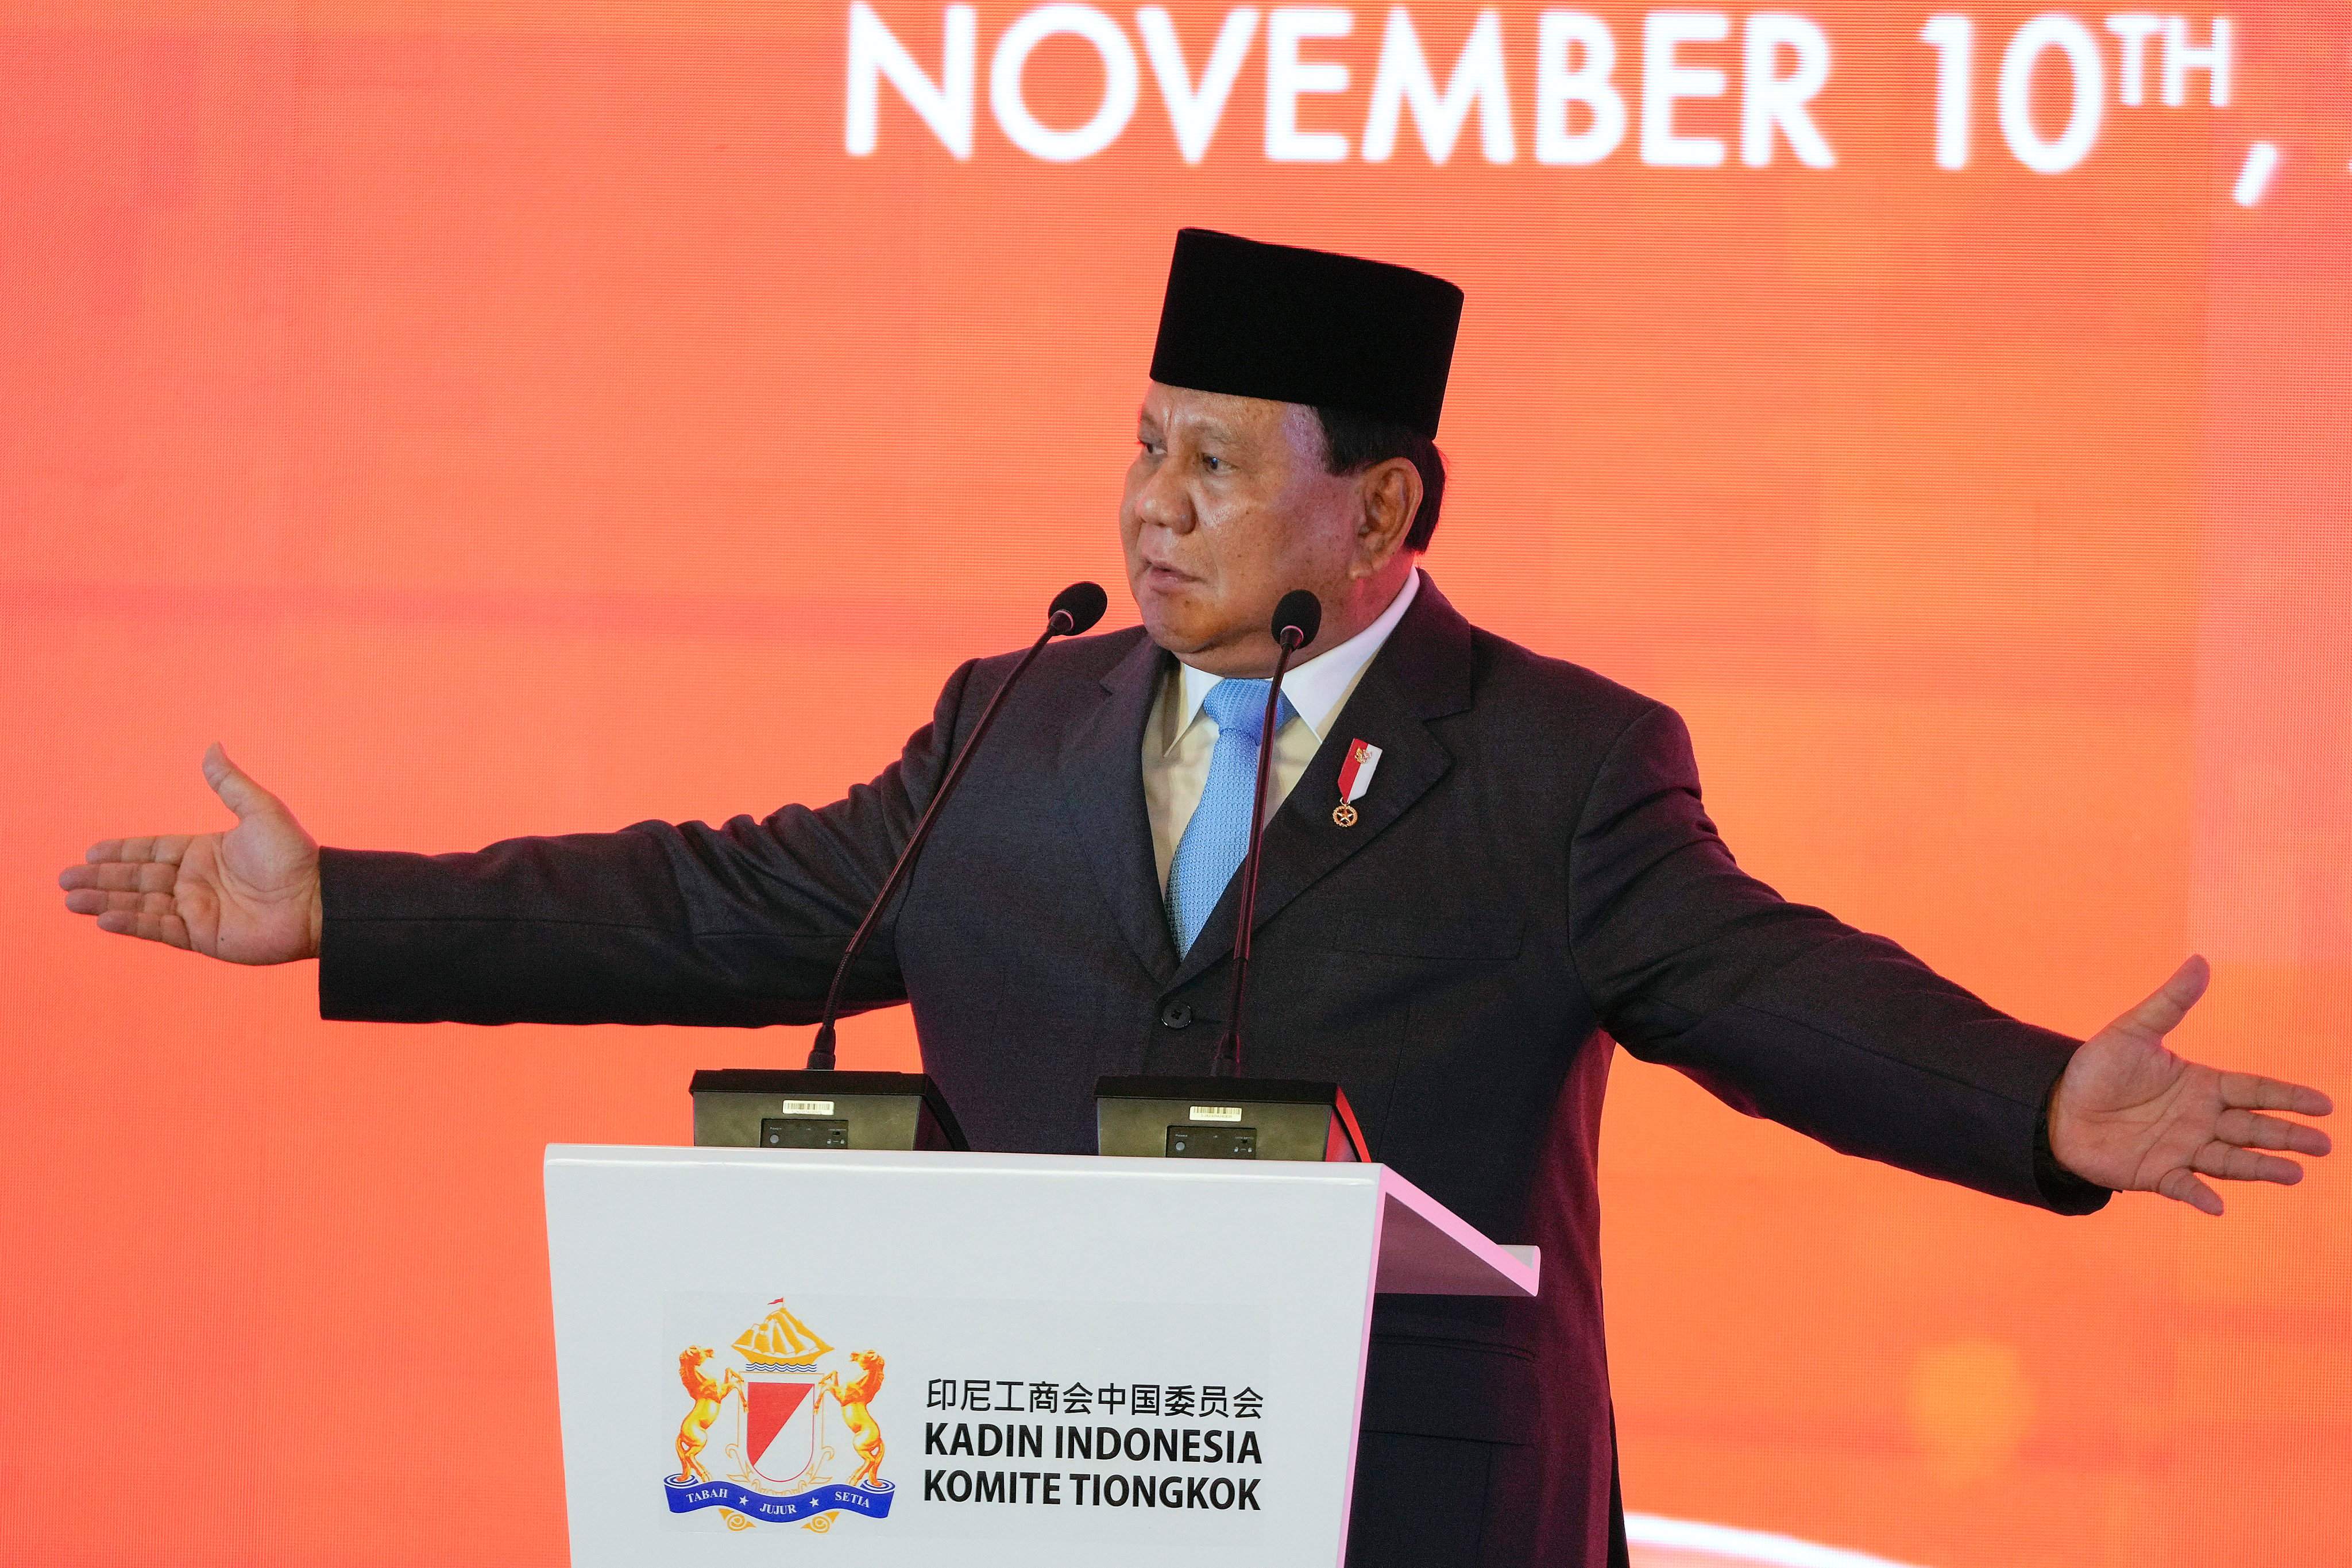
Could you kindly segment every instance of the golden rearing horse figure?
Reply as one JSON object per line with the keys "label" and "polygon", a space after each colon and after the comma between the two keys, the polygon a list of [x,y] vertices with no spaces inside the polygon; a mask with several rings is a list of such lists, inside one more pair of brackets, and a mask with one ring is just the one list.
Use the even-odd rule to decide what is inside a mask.
{"label": "golden rearing horse figure", "polygon": [[820,1386],[832,1394],[839,1407],[862,1464],[850,1479],[853,1485],[871,1487],[878,1484],[885,1447],[878,1425],[868,1410],[868,1403],[882,1386],[884,1359],[874,1351],[856,1351],[850,1356],[859,1369],[859,1375],[845,1385],[837,1371],[825,1373]]}
{"label": "golden rearing horse figure", "polygon": [[731,1393],[737,1393],[744,1386],[739,1370],[729,1368],[722,1382],[714,1383],[702,1369],[702,1363],[716,1352],[710,1348],[690,1346],[680,1353],[679,1368],[682,1384],[695,1403],[680,1425],[676,1444],[681,1470],[675,1479],[678,1481],[710,1479],[698,1457],[708,1441],[709,1429],[717,1418],[721,1402]]}

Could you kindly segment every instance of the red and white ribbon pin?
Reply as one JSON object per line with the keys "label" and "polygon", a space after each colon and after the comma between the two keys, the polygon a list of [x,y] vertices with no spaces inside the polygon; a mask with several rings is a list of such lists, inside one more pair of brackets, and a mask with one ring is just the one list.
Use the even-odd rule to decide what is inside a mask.
{"label": "red and white ribbon pin", "polygon": [[1360,816],[1353,804],[1368,792],[1382,752],[1381,749],[1360,739],[1352,740],[1338,777],[1338,786],[1342,798],[1333,814],[1334,823],[1342,827],[1353,826]]}

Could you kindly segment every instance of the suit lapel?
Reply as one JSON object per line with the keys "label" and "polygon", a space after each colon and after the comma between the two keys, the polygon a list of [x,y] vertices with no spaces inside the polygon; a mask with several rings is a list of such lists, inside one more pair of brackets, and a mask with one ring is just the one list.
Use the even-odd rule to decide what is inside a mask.
{"label": "suit lapel", "polygon": [[1058,760],[1063,793],[1070,821],[1121,931],[1144,968],[1162,985],[1176,968],[1177,957],[1159,890],[1157,869],[1141,779],[1142,735],[1166,668],[1166,655],[1139,632],[1134,648],[1101,679],[1102,700],[1066,731]]}
{"label": "suit lapel", "polygon": [[[1469,708],[1473,678],[1470,626],[1424,576],[1413,602],[1325,735],[1313,761],[1265,829],[1255,929],[1263,930],[1291,900],[1373,841],[1433,785],[1451,765],[1451,756],[1430,731],[1427,721]],[[1234,942],[1237,876],[1173,976],[1171,986],[1183,984],[1228,955]],[[1349,744],[1358,738],[1381,748],[1381,757],[1354,826],[1340,827],[1331,816],[1339,800],[1337,781]]]}

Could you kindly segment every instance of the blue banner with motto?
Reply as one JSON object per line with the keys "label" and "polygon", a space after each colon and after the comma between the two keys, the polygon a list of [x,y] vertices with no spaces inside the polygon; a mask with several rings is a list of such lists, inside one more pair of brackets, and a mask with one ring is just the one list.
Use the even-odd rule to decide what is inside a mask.
{"label": "blue banner with motto", "polygon": [[681,1480],[665,1477],[664,1484],[672,1513],[687,1513],[711,1507],[727,1507],[760,1521],[786,1521],[804,1520],[836,1510],[877,1519],[888,1516],[895,1488],[887,1481],[875,1488],[845,1483],[830,1483],[804,1492],[783,1496],[751,1490],[727,1480]]}

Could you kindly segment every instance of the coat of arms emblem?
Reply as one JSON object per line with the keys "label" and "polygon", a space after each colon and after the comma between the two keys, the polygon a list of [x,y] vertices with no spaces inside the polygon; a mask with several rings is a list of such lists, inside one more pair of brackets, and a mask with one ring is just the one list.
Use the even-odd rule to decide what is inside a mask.
{"label": "coat of arms emblem", "polygon": [[894,1485],[880,1475],[887,1448],[871,1406],[883,1386],[885,1361],[875,1350],[837,1351],[776,1300],[766,1316],[738,1337],[727,1355],[711,1347],[689,1345],[679,1353],[678,1375],[690,1405],[677,1430],[677,1473],[664,1479],[670,1510],[677,1514],[719,1507],[730,1529],[749,1529],[761,1522],[797,1522],[809,1531],[826,1531],[838,1513],[880,1519],[888,1516]]}

